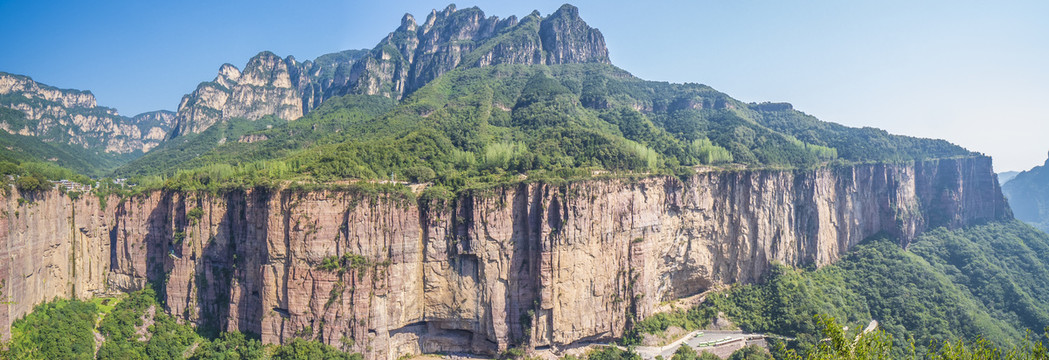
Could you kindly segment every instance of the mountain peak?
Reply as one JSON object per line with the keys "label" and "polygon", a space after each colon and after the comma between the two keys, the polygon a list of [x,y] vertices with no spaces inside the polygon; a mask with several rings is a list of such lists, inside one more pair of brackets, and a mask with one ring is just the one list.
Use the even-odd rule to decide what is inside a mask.
{"label": "mountain peak", "polygon": [[570,18],[579,19],[579,10],[576,6],[566,3],[561,6],[557,11],[551,15],[551,17],[558,16],[566,16]]}
{"label": "mountain peak", "polygon": [[[293,57],[281,58],[269,51],[263,51],[251,58],[241,71],[231,65],[223,65],[215,81],[201,85],[180,104],[176,129],[170,137],[199,132],[222,120],[236,117],[254,120],[266,115],[275,115],[286,120],[297,119],[327,99],[348,94],[379,95],[399,100],[445,73],[460,68],[508,64],[532,65],[537,64],[553,65],[572,63],[609,63],[608,51],[602,34],[581,19],[578,8],[567,3],[544,19],[537,10],[520,20],[512,16],[505,19],[487,15],[477,7],[458,9],[453,3],[441,10],[432,9],[424,22],[418,23],[412,14],[404,14],[398,27],[370,50],[352,54],[327,54],[312,62],[298,63]],[[511,33],[515,36],[500,36]]]}
{"label": "mountain peak", "polygon": [[405,13],[401,20],[401,24],[399,29],[410,31],[414,31],[418,28],[414,17],[409,13]]}
{"label": "mountain peak", "polygon": [[542,40],[543,49],[547,54],[547,62],[552,64],[597,62],[598,63],[610,63],[607,48],[602,34],[595,28],[591,27],[579,17],[578,8],[569,4],[564,4],[555,12],[548,17],[542,20],[540,27],[540,36]]}

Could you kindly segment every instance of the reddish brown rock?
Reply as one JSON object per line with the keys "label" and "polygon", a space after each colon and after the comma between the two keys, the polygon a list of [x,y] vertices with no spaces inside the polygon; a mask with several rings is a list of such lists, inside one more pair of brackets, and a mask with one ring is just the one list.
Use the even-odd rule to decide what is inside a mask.
{"label": "reddish brown rock", "polygon": [[[56,296],[89,296],[97,292],[134,290],[151,283],[165,299],[167,311],[193,324],[260,334],[265,343],[285,342],[294,337],[314,339],[376,359],[393,359],[405,353],[452,351],[491,353],[520,344],[558,349],[573,343],[622,336],[629,315],[651,316],[660,302],[696,294],[718,284],[755,281],[773,261],[794,265],[831,263],[862,239],[882,231],[898,236],[902,246],[928,227],[959,227],[978,220],[1011,218],[987,157],[891,165],[862,165],[791,171],[763,170],[703,172],[683,181],[671,176],[634,180],[591,180],[562,185],[525,184],[465,193],[447,204],[421,203],[395,195],[372,195],[341,191],[249,190],[219,195],[161,192],[119,201],[112,198],[102,210],[93,196],[74,201],[56,192],[42,193],[32,203],[20,204],[16,194],[4,198],[7,211],[0,227],[0,279],[5,279],[4,297],[15,302],[0,307],[0,321],[5,327],[36,304]],[[354,254],[366,260],[327,271],[318,268],[325,258]]]}

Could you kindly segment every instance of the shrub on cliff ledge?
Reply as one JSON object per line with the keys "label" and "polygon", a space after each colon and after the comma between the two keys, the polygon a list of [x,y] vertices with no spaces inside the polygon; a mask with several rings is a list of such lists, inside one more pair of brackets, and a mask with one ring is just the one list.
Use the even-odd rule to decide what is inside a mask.
{"label": "shrub on cliff ledge", "polygon": [[334,255],[323,258],[321,263],[315,267],[319,270],[333,272],[337,272],[341,275],[348,270],[358,270],[358,276],[363,277],[363,271],[371,264],[366,257],[360,255],[347,252],[340,257]]}
{"label": "shrub on cliff ledge", "polygon": [[38,191],[50,189],[52,185],[47,181],[31,175],[24,175],[19,177],[15,180],[15,184],[19,191],[25,192]]}

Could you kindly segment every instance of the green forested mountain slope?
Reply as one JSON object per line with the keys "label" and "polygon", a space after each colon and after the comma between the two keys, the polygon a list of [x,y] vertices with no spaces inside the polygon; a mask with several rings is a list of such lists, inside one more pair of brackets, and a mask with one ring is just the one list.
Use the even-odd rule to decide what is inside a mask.
{"label": "green forested mountain slope", "polygon": [[[115,109],[98,106],[94,95],[89,91],[61,89],[37,82],[26,76],[0,72],[0,126],[0,130],[6,133],[32,137],[53,145],[89,164],[91,169],[81,167],[75,170],[91,174],[101,174],[155,147],[170,128],[174,113],[163,111],[148,112],[130,118],[118,114]],[[37,157],[42,161],[53,157]]]}
{"label": "green forested mountain slope", "polygon": [[272,116],[253,121],[242,119],[235,119],[218,124],[201,133],[182,136],[166,142],[153,151],[116,170],[115,175],[124,176],[169,175],[180,169],[190,169],[218,163],[233,164],[243,164],[255,161],[279,158],[300,149],[318,144],[338,142],[354,134],[343,131],[345,127],[380,114],[392,107],[393,100],[381,96],[349,95],[344,97],[331,99],[304,119],[288,122]]}
{"label": "green forested mountain slope", "polygon": [[[61,166],[87,173],[92,171],[93,165],[82,156],[57,145],[44,142],[37,137],[14,134],[4,131],[0,131],[0,159],[15,163],[31,161],[51,161]],[[10,122],[25,121],[24,114],[19,111],[0,107],[0,117]]]}
{"label": "green forested mountain slope", "polygon": [[[759,167],[807,167],[831,162],[900,161],[968,155],[968,151],[944,141],[892,135],[880,130],[850,128],[820,121],[782,105],[742,103],[706,86],[644,81],[608,64],[570,64],[562,65],[501,65],[454,70],[439,77],[395,105],[382,97],[355,95],[334,99],[301,119],[237,135],[253,142],[210,136],[208,141],[173,142],[117,171],[122,175],[174,175],[175,171],[198,169],[216,164],[229,164],[236,175],[238,166],[261,162],[284,169],[282,177],[324,181],[348,178],[429,181],[454,185],[536,171],[556,174],[585,173],[592,171],[674,172],[693,165],[740,164]],[[183,160],[164,154],[191,153]]]}
{"label": "green forested mountain slope", "polygon": [[[156,139],[156,129],[189,128],[156,147],[139,160],[124,164],[141,153],[119,156],[96,151],[78,156],[89,165],[67,164],[80,173],[126,177],[175,177],[200,179],[218,175],[244,185],[290,179],[323,182],[347,179],[393,179],[457,186],[508,180],[527,173],[530,178],[567,178],[607,172],[686,174],[695,165],[801,168],[836,162],[890,162],[969,155],[968,151],[945,141],[898,136],[872,128],[857,129],[820,121],[785,104],[746,104],[704,85],[643,81],[610,64],[602,34],[580,19],[578,9],[567,4],[545,18],[536,11],[520,19],[488,17],[478,8],[457,9],[452,5],[417,24],[410,15],[372,50],[352,50],[329,54],[301,63],[263,51],[242,72],[226,64],[211,86],[241,102],[225,104],[219,108],[192,106],[216,102],[207,91],[187,95],[177,114],[137,118],[139,137]],[[297,119],[281,112],[299,101],[306,116]],[[93,107],[93,97],[77,92],[76,105]],[[262,114],[277,101],[279,113]]]}
{"label": "green forested mountain slope", "polygon": [[[7,181],[8,174],[15,179],[15,183],[19,188],[32,190],[50,187],[44,180],[74,179],[84,182],[90,181],[83,174],[99,175],[104,172],[100,167],[110,164],[112,157],[100,156],[89,150],[67,144],[45,142],[36,136],[15,134],[0,130],[0,176],[4,177],[1,181]],[[0,107],[0,122],[11,123],[27,122],[21,111]]]}
{"label": "green forested mountain slope", "polygon": [[673,325],[687,327],[700,326],[720,310],[744,330],[777,334],[797,338],[790,346],[805,349],[814,346],[820,338],[816,315],[834,316],[837,321],[854,329],[863,329],[872,319],[878,321],[880,329],[892,336],[896,357],[901,357],[910,349],[912,340],[919,354],[959,339],[985,339],[995,346],[1005,348],[1022,340],[1028,329],[1039,335],[1049,324],[1049,261],[1049,236],[1019,221],[985,223],[958,230],[935,229],[922,235],[905,250],[886,236],[875,236],[856,247],[837,263],[815,270],[806,270],[777,267],[759,284],[736,286],[726,292],[708,297],[708,301],[696,309],[646,319],[635,329],[636,333],[657,332]]}

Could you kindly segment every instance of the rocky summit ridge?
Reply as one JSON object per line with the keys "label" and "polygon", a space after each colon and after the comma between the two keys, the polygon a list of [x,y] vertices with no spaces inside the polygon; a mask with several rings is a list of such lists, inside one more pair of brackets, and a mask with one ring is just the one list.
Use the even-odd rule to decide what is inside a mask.
{"label": "rocky summit ridge", "polygon": [[479,67],[501,64],[534,64],[609,63],[608,52],[601,32],[587,25],[580,17],[576,7],[566,4],[547,17],[542,17],[537,10],[519,20],[515,15],[502,20],[495,16],[487,16],[477,7],[458,9],[452,4],[440,11],[433,10],[421,24],[410,14],[405,14],[399,27],[384,38],[372,50],[353,50],[324,55],[312,61],[299,62],[292,56],[282,58],[268,51],[262,52],[250,59],[242,71],[229,63],[222,65],[214,81],[200,84],[194,92],[183,97],[175,118],[176,123],[168,138],[201,132],[217,122],[234,118],[254,120],[270,114],[286,120],[298,119],[327,99],[348,94],[378,95],[400,99],[447,72],[460,67]]}

